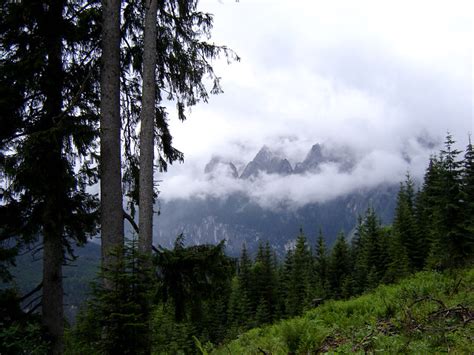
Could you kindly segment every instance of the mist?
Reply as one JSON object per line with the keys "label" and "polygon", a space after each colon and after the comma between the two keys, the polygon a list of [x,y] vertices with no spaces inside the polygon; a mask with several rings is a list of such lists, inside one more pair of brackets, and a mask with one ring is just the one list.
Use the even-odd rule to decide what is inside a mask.
{"label": "mist", "polygon": [[[226,44],[241,56],[241,62],[229,64],[224,60],[215,62],[216,72],[221,76],[224,94],[211,97],[208,103],[195,106],[184,123],[170,115],[170,126],[176,147],[185,154],[185,163],[171,166],[167,174],[159,174],[161,199],[169,199],[212,196],[224,198],[233,193],[243,193],[262,206],[273,208],[281,204],[296,207],[309,203],[325,201],[358,189],[370,188],[382,184],[398,184],[408,172],[418,180],[422,177],[431,154],[438,153],[448,130],[458,142],[457,148],[465,149],[468,133],[474,131],[473,113],[472,28],[472,2],[456,1],[456,7],[424,1],[390,4],[359,0],[356,4],[338,4],[309,1],[208,1],[202,3],[203,10],[215,14],[213,42]],[[302,160],[314,143],[322,143],[329,149],[346,149],[357,163],[352,171],[342,174],[335,166],[325,165],[318,174],[280,176],[262,174],[254,182],[230,178],[224,171],[211,179],[203,173],[204,167],[213,156],[232,162],[240,172],[264,144],[289,160],[293,167]]]}

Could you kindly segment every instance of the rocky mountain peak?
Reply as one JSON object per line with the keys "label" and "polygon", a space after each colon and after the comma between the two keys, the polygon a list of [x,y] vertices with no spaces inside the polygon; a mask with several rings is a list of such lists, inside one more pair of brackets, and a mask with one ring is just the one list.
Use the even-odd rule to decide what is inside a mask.
{"label": "rocky mountain peak", "polygon": [[312,146],[306,157],[304,161],[304,163],[309,164],[318,165],[325,160],[325,159],[322,152],[322,146],[318,143]]}
{"label": "rocky mountain peak", "polygon": [[259,151],[254,158],[253,161],[259,163],[264,164],[269,163],[272,159],[276,157],[275,153],[271,151],[271,150],[268,146],[264,145]]}
{"label": "rocky mountain peak", "polygon": [[318,143],[313,145],[303,161],[303,162],[295,164],[294,172],[298,174],[309,172],[319,172],[322,164],[329,163],[334,163],[337,165],[340,172],[347,172],[353,169],[356,163],[354,155],[348,147],[343,146],[330,148]]}
{"label": "rocky mountain peak", "polygon": [[293,170],[288,160],[279,156],[271,150],[268,146],[264,145],[259,151],[252,161],[248,163],[241,175],[241,179],[246,179],[256,177],[260,173],[274,174],[285,175],[291,174]]}
{"label": "rocky mountain peak", "polygon": [[323,154],[323,146],[318,143],[313,145],[303,161],[302,163],[297,163],[295,167],[295,173],[303,173],[309,171],[317,171],[321,163],[327,162],[326,158]]}
{"label": "rocky mountain peak", "polygon": [[204,169],[205,174],[208,174],[212,178],[219,174],[221,174],[236,178],[238,177],[237,169],[233,163],[225,160],[220,157],[215,156],[207,163]]}
{"label": "rocky mountain peak", "polygon": [[[302,162],[297,163],[293,169],[289,161],[284,157],[277,153],[266,145],[261,148],[252,160],[245,167],[240,177],[243,179],[253,179],[262,173],[284,175],[294,174],[317,173],[321,171],[321,165],[327,163],[332,163],[336,165],[339,171],[344,173],[352,170],[356,164],[356,159],[353,152],[348,147],[342,146],[329,148],[319,143],[315,143],[311,148]],[[236,167],[233,163],[218,156],[214,156],[205,167],[204,172],[212,178],[218,175],[230,176],[234,178],[238,178],[238,171]]]}

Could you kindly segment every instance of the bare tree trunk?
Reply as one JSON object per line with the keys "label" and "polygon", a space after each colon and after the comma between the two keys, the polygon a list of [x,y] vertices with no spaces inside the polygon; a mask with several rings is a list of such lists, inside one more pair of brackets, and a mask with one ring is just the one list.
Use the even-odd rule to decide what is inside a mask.
{"label": "bare tree trunk", "polygon": [[63,354],[64,311],[63,310],[63,293],[62,270],[63,255],[61,239],[61,235],[58,236],[57,233],[45,233],[44,237],[43,268],[43,282],[42,305],[42,317],[43,323],[52,339],[52,350],[53,354]]}
{"label": "bare tree trunk", "polygon": [[153,215],[153,202],[154,184],[153,180],[154,170],[154,125],[156,113],[156,80],[155,76],[156,64],[157,8],[157,0],[146,0],[146,7],[144,37],[142,102],[140,140],[140,163],[139,186],[139,250],[146,255],[151,255],[152,251]]}
{"label": "bare tree trunk", "polygon": [[101,217],[102,263],[107,270],[113,262],[113,258],[110,254],[111,250],[123,246],[124,238],[121,169],[121,150],[120,85],[120,18],[121,0],[102,0],[102,9],[103,13],[102,28],[101,96],[100,141],[100,163]]}
{"label": "bare tree trunk", "polygon": [[[64,315],[63,306],[63,286],[62,271],[63,257],[62,241],[64,229],[64,219],[62,215],[62,202],[67,193],[67,182],[65,182],[62,158],[63,138],[60,133],[51,132],[45,139],[42,150],[37,152],[41,158],[44,165],[49,167],[46,172],[49,185],[45,187],[45,196],[48,196],[43,213],[43,282],[42,305],[42,320],[51,339],[51,353],[56,354],[63,354]],[[46,80],[42,83],[46,99],[44,106],[46,117],[45,123],[47,127],[53,127],[57,124],[56,120],[62,112],[63,100],[62,92],[64,77],[62,59],[62,30],[61,25],[65,1],[53,1],[46,9],[46,20],[44,24],[48,58],[46,69]]]}

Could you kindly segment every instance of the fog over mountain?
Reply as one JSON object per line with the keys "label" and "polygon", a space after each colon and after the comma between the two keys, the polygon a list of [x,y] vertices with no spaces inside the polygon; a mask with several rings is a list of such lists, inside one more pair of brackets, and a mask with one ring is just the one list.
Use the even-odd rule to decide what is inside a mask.
{"label": "fog over mountain", "polygon": [[408,171],[416,180],[423,176],[430,155],[438,152],[448,130],[452,133],[461,150],[467,145],[467,134],[474,131],[473,114],[473,2],[468,0],[457,0],[453,3],[425,1],[380,2],[369,0],[346,2],[243,0],[206,0],[199,3],[202,10],[215,14],[212,42],[224,43],[239,54],[241,61],[230,65],[224,60],[215,62],[216,73],[221,76],[224,94],[212,97],[207,104],[199,104],[189,112],[187,121],[181,122],[171,113],[169,123],[176,147],[184,153],[185,163],[171,166],[167,173],[156,174],[159,181],[161,215],[156,221],[158,240],[171,240],[182,231],[196,242],[227,239],[239,249],[243,240],[254,241],[272,237],[281,248],[292,240],[300,225],[314,234],[320,224],[331,240],[340,229],[350,233],[358,215],[370,204],[375,205],[386,223],[390,222],[398,185]]}
{"label": "fog over mountain", "polygon": [[310,146],[307,153],[302,155],[299,162],[293,155],[292,163],[286,156],[282,145],[273,150],[265,144],[249,162],[235,161],[228,157],[215,156],[199,171],[195,171],[190,177],[184,174],[169,176],[164,183],[162,198],[167,201],[175,199],[202,198],[210,197],[217,198],[225,198],[235,193],[242,193],[261,207],[270,209],[287,208],[298,208],[310,203],[325,202],[361,189],[370,189],[385,184],[398,184],[408,172],[416,178],[422,176],[430,155],[437,142],[425,139],[414,139],[406,143],[402,150],[396,151],[373,150],[364,152],[344,145],[332,146],[328,144],[316,143]]}
{"label": "fog over mountain", "polygon": [[[384,182],[399,182],[408,170],[415,176],[421,176],[431,153],[436,153],[448,129],[464,149],[468,132],[473,132],[473,78],[472,64],[473,38],[472,1],[458,0],[453,4],[425,1],[386,3],[364,0],[351,3],[316,2],[311,0],[291,1],[207,0],[200,4],[203,10],[213,13],[215,21],[212,41],[226,44],[241,56],[242,61],[228,65],[225,60],[215,62],[216,72],[221,76],[224,94],[211,97],[208,104],[198,104],[183,123],[170,114],[170,126],[176,147],[185,153],[185,163],[171,166],[168,173],[157,175],[163,200],[203,196],[225,196],[234,191],[242,191],[262,205],[271,206],[275,199],[299,206],[311,201],[326,200],[358,188],[374,186]],[[286,159],[294,170],[304,174],[277,175],[267,169],[251,182],[245,179],[234,181],[224,174],[211,181],[202,171],[213,155],[232,163],[240,175],[265,144],[279,159]],[[326,155],[328,161],[320,162],[318,175],[296,164],[311,165],[311,159],[304,161],[316,143],[336,153]],[[349,161],[343,166],[333,164],[341,155]],[[283,161],[281,169],[290,170]],[[315,146],[313,156],[319,155]]]}
{"label": "fog over mountain", "polygon": [[273,149],[266,145],[262,146],[251,160],[237,168],[233,161],[224,157],[215,155],[193,179],[186,179],[186,175],[178,175],[168,179],[166,198],[162,198],[159,206],[161,213],[155,220],[155,234],[157,242],[170,247],[177,235],[184,233],[188,244],[216,243],[225,238],[228,252],[237,256],[244,242],[251,252],[257,249],[258,242],[268,240],[280,255],[291,245],[300,227],[311,236],[315,236],[321,228],[328,243],[332,243],[340,231],[350,236],[353,232],[358,216],[364,214],[369,206],[375,208],[383,223],[391,223],[393,215],[399,182],[403,180],[407,171],[419,165],[425,167],[428,151],[435,145],[424,139],[417,139],[404,150],[393,154],[375,151],[364,153],[356,151],[347,146],[332,146],[320,143],[313,144],[299,161],[292,163],[287,159],[282,149]]}

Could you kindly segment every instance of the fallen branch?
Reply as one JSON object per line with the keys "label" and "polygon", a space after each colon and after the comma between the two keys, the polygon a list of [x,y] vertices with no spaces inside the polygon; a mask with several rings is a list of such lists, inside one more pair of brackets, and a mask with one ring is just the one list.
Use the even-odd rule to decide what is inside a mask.
{"label": "fallen branch", "polygon": [[353,346],[352,351],[355,352],[362,348],[363,348],[365,353],[367,350],[367,341],[374,335],[376,328],[372,328],[371,332],[365,336],[358,342]]}

